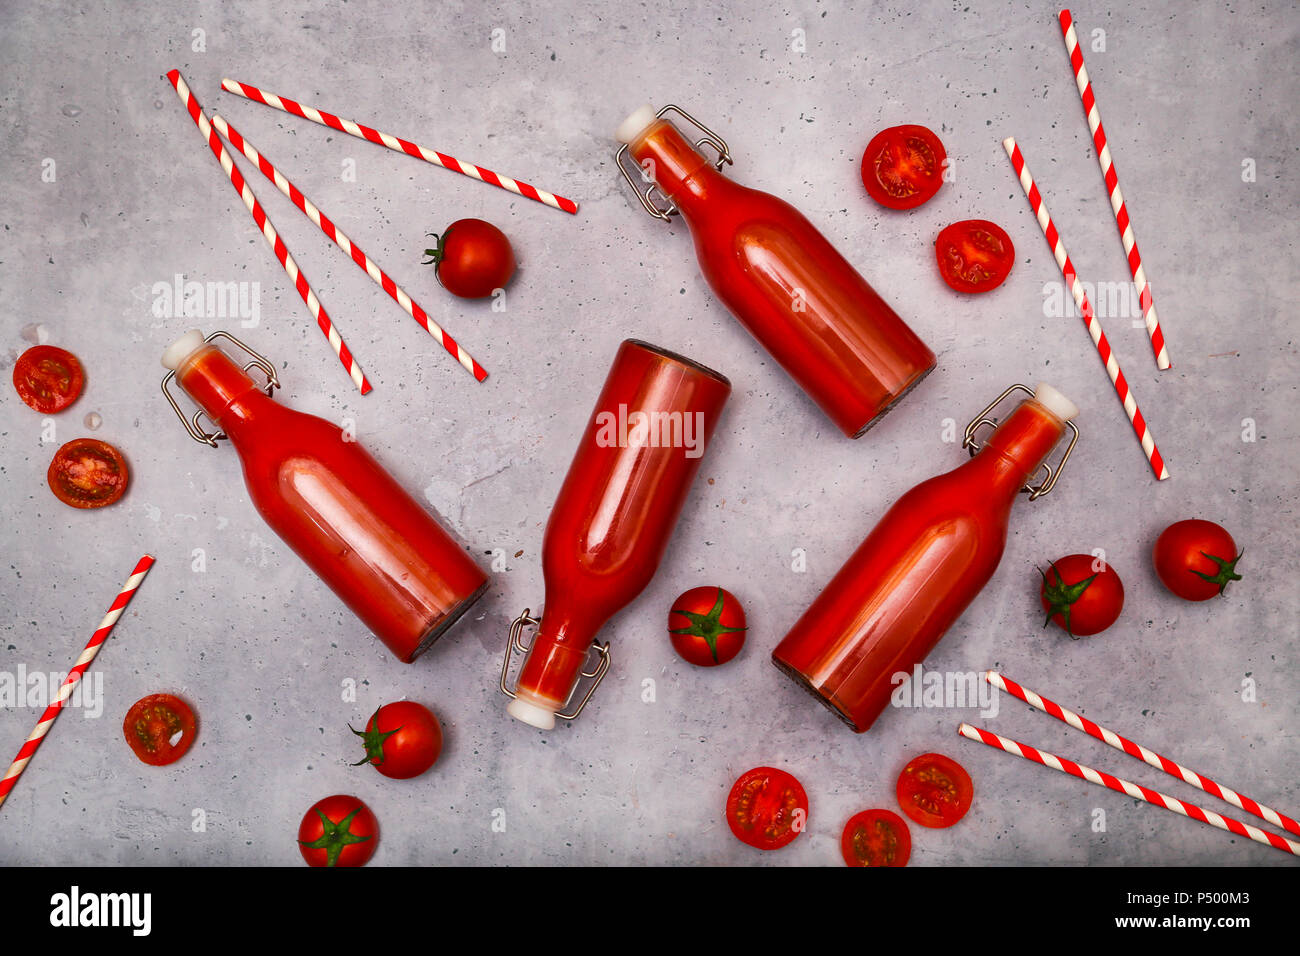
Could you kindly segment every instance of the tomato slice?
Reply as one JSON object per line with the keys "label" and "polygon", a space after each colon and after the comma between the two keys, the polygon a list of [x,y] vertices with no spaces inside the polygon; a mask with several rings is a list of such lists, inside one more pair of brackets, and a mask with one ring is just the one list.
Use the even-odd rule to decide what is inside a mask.
{"label": "tomato slice", "polygon": [[969,775],[956,761],[938,753],[926,753],[910,761],[900,775],[897,784],[897,798],[904,812],[912,820],[926,827],[943,828],[951,826],[960,820],[969,809],[973,798],[973,784]]}
{"label": "tomato slice", "polygon": [[72,404],[80,396],[84,383],[84,373],[81,364],[73,354],[63,349],[47,345],[38,345],[26,350],[18,359],[13,370],[13,383],[21,399],[36,411],[46,414],[58,412]]}
{"label": "tomato slice", "polygon": [[725,814],[732,833],[747,845],[763,850],[775,850],[787,845],[807,827],[809,804],[805,790],[792,774],[776,768],[758,767],[748,771],[735,782],[728,797]]}
{"label": "tomato slice", "polygon": [[863,155],[861,174],[868,195],[887,208],[900,210],[918,207],[933,197],[942,184],[946,153],[941,141],[930,129],[917,125],[903,125],[884,129],[871,139]]}
{"label": "tomato slice", "polygon": [[885,866],[901,867],[906,865],[910,857],[911,841],[910,832],[904,820],[892,811],[881,809],[873,809],[858,813],[849,820],[844,829],[841,842],[841,850],[846,865],[853,867]]}
{"label": "tomato slice", "polygon": [[129,477],[127,465],[121,453],[113,446],[97,439],[79,438],[65,444],[56,453],[47,471],[47,481],[55,496],[72,507],[86,509],[103,507],[118,501],[125,492]]}
{"label": "tomato slice", "polygon": [[173,695],[164,693],[146,696],[132,706],[125,717],[123,727],[126,740],[137,757],[146,764],[158,766],[170,764],[185,754],[192,744],[196,731],[196,718],[194,712],[184,701]]}
{"label": "tomato slice", "polygon": [[979,293],[990,291],[1000,285],[1009,275],[1015,259],[1014,245],[1005,231],[995,223],[985,220],[964,220],[950,225],[941,231],[935,243],[937,261],[944,281],[953,289],[960,292]]}

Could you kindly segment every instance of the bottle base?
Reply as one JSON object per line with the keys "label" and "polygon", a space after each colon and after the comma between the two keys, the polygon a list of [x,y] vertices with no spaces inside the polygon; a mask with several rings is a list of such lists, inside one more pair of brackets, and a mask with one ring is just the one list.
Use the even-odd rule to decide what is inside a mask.
{"label": "bottle base", "polygon": [[864,733],[868,727],[858,727],[854,720],[833,701],[812,685],[805,675],[787,663],[774,656],[770,659],[774,665],[854,731],[856,733]]}
{"label": "bottle base", "polygon": [[411,663],[428,649],[474,605],[486,592],[491,582],[489,577],[471,594],[441,618],[425,633],[416,647],[409,656],[404,659],[404,663]]}
{"label": "bottle base", "polygon": [[855,433],[849,437],[855,440],[863,436],[916,387],[937,367],[937,359],[920,373],[897,393],[883,406]]}

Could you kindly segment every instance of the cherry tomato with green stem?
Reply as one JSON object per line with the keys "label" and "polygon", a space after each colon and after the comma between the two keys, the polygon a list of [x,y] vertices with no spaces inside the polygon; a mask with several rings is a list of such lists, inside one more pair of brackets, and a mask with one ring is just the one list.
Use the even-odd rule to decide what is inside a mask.
{"label": "cherry tomato with green stem", "polygon": [[479,219],[463,219],[452,223],[440,234],[432,234],[437,241],[436,248],[424,250],[430,259],[423,264],[433,264],[440,284],[454,295],[464,298],[481,298],[489,296],[506,285],[515,272],[516,262],[509,240],[495,225]]}
{"label": "cherry tomato with green stem", "polygon": [[311,867],[362,867],[373,856],[378,842],[379,830],[377,819],[365,803],[354,796],[338,794],[320,800],[307,811],[300,824],[297,840],[302,857]]}
{"label": "cherry tomato with green stem", "polygon": [[1223,594],[1229,582],[1242,580],[1235,567],[1245,551],[1239,551],[1231,535],[1217,523],[1201,519],[1189,519],[1174,523],[1165,529],[1158,538],[1153,549],[1153,560],[1158,577],[1171,592],[1186,600],[1200,602]]}
{"label": "cherry tomato with green stem", "polygon": [[681,657],[692,664],[708,667],[722,664],[734,658],[743,647],[747,625],[743,608],[732,593],[720,587],[706,586],[691,589],[680,595],[673,604],[668,617],[668,628],[674,648]]}
{"label": "cherry tomato with green stem", "polygon": [[1054,622],[1074,638],[1093,635],[1108,629],[1118,618],[1124,605],[1124,589],[1119,575],[1102,559],[1089,554],[1071,554],[1050,563],[1050,570],[1044,573],[1041,568],[1040,602],[1047,615],[1042,626]]}

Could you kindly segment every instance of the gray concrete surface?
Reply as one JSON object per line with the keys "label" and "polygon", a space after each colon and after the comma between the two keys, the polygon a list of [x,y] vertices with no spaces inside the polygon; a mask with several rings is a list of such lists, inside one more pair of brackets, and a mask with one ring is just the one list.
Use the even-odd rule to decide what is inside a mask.
{"label": "gray concrete surface", "polygon": [[[1053,495],[1018,507],[1000,572],[926,664],[944,673],[998,669],[1283,811],[1300,807],[1297,725],[1295,225],[1297,23],[1290,4],[1077,3],[1074,12],[1175,364],[1158,374],[1144,331],[1124,315],[1103,320],[1174,476],[1154,483],[1079,320],[1045,314],[1045,288],[1060,278],[998,143],[1019,137],[1085,281],[1124,282],[1125,264],[1051,4],[561,3],[494,10],[475,4],[313,3],[287,13],[254,3],[50,4],[13,0],[0,7],[1,342],[8,366],[40,331],[85,361],[88,389],[47,435],[41,418],[0,387],[3,559],[0,671],[61,671],[70,663],[138,554],[151,551],[159,563],[93,668],[103,679],[102,715],[65,714],[0,813],[0,863],[294,864],[297,820],[318,797],[352,791],[374,807],[384,833],[374,864],[837,864],[841,825],[858,809],[894,806],[893,780],[912,755],[942,750],[971,770],[978,794],[968,818],[949,831],[913,831],[915,865],[1285,864],[1284,855],[957,738],[964,719],[1226,811],[1227,807],[1004,697],[994,718],[961,707],[891,710],[868,735],[854,736],[770,666],[768,652],[898,493],[966,456],[948,437],[1009,383],[1051,380],[1081,405],[1082,443]],[[342,422],[483,556],[504,556],[490,596],[424,659],[402,666],[365,632],[255,515],[233,451],[193,443],[158,394],[160,350],[195,320],[159,312],[155,287],[179,274],[199,282],[260,283],[258,326],[206,315],[196,324],[235,331],[282,366],[285,403]],[[543,600],[539,555],[547,512],[618,341],[641,336],[727,372],[736,392],[658,577],[608,628],[617,666],[581,721],[546,734],[509,720],[495,682],[509,620]],[[940,355],[940,369],[862,442],[844,440],[715,301],[700,276],[683,226],[655,223],[637,208],[612,166],[612,128],[641,101],[682,104],[730,141],[737,179],[787,197],[821,227]],[[351,387],[162,75],[178,66],[205,107],[227,116],[476,354],[492,375],[478,386],[265,180],[249,180],[376,385],[364,400]],[[227,74],[367,122],[580,200],[575,218],[220,92]],[[522,263],[503,312],[450,299],[419,262],[426,235],[465,215],[487,218],[507,231]],[[908,121],[935,128],[956,161],[956,181],[914,213],[885,214],[862,193],[858,157],[874,131]],[[1036,563],[1102,547],[1125,579],[1127,608],[1110,633],[1077,643],[1039,625]],[[1222,600],[1186,605],[1161,589],[1147,557],[1160,528],[1188,515],[1220,520],[1246,549],[1242,580]],[[435,771],[413,782],[389,781],[361,767],[346,724],[403,695],[428,703],[443,719],[448,746]],[[728,834],[721,807],[736,775],[764,763],[798,774],[812,798],[810,830],[779,854],[753,852]],[[735,663],[707,672],[680,662],[663,632],[670,600],[702,582],[733,588],[750,613],[749,646]],[[135,469],[129,496],[110,509],[77,513],[52,499],[43,476],[56,445],[84,433],[92,411]],[[935,272],[931,242],[942,225],[971,216],[1001,222],[1017,243],[1018,263],[1005,287],[978,299],[950,294]],[[172,768],[146,768],[124,746],[120,719],[134,699],[163,689],[183,693],[201,714],[196,749]],[[1,758],[31,730],[36,706],[0,707]]]}

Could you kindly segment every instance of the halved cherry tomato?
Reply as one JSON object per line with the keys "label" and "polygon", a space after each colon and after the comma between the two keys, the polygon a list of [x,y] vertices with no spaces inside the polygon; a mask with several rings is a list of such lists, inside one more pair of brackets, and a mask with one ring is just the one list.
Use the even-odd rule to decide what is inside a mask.
{"label": "halved cherry tomato", "polygon": [[1001,227],[987,220],[965,220],[949,225],[940,232],[935,244],[938,266],[944,281],[955,291],[970,293],[982,293],[996,288],[1007,278],[1015,260],[1015,250],[1011,239]]}
{"label": "halved cherry tomato", "polygon": [[758,767],[748,771],[735,782],[728,796],[725,813],[730,830],[740,840],[750,846],[763,850],[775,850],[787,845],[806,828],[809,808],[806,792],[797,779],[786,771],[769,767]]}
{"label": "halved cherry tomato", "polygon": [[933,197],[942,184],[946,152],[939,138],[928,128],[917,125],[903,125],[884,129],[872,138],[863,155],[861,174],[864,185],[869,195],[884,207],[898,210],[916,208]]}
{"label": "halved cherry tomato", "polygon": [[480,219],[461,219],[449,225],[437,239],[437,248],[424,250],[430,259],[426,264],[434,264],[438,280],[451,294],[466,298],[482,298],[505,286],[515,271],[516,262],[509,240],[496,226]]}
{"label": "halved cherry tomato", "polygon": [[304,859],[311,867],[358,867],[364,865],[373,855],[378,844],[379,829],[377,820],[366,804],[354,796],[338,794],[320,800],[309,809],[302,819],[298,833],[298,845]]}
{"label": "halved cherry tomato", "polygon": [[1121,579],[1111,566],[1091,554],[1071,554],[1051,563],[1049,572],[1038,571],[1043,578],[1040,588],[1040,601],[1047,614],[1043,627],[1053,621],[1075,638],[1097,634],[1113,625],[1123,609],[1124,591]]}
{"label": "halved cherry tomato", "polygon": [[842,855],[846,865],[853,867],[872,867],[876,866],[901,867],[906,865],[910,857],[911,841],[910,832],[904,820],[892,811],[881,809],[873,809],[858,813],[849,820],[844,829],[841,842]]}
{"label": "halved cherry tomato", "polygon": [[680,595],[673,604],[668,617],[668,628],[674,649],[687,661],[698,666],[713,666],[725,663],[735,657],[743,647],[746,627],[744,610],[734,595],[719,586],[705,586],[691,589]]}
{"label": "halved cherry tomato", "polygon": [[56,413],[72,404],[80,395],[84,382],[84,374],[81,364],[73,354],[63,349],[47,345],[38,345],[28,349],[18,358],[13,371],[14,386],[24,402],[37,411],[46,414]]}
{"label": "halved cherry tomato", "polygon": [[897,798],[907,816],[924,827],[945,828],[958,822],[967,812],[973,799],[973,785],[969,774],[955,761],[941,754],[926,753],[910,761],[900,775],[897,784]]}
{"label": "halved cherry tomato", "polygon": [[442,750],[443,738],[441,727],[436,717],[429,709],[414,701],[405,700],[387,704],[379,708],[369,720],[364,731],[357,731],[349,726],[353,733],[362,738],[367,756],[353,766],[370,763],[384,776],[396,779],[409,779],[423,774],[435,764]]}
{"label": "halved cherry tomato", "polygon": [[72,507],[84,509],[104,507],[118,501],[125,492],[129,477],[127,465],[121,453],[109,443],[89,438],[79,438],[66,443],[56,453],[47,472],[47,482],[55,496]]}
{"label": "halved cherry tomato", "polygon": [[123,727],[126,740],[137,757],[146,764],[161,766],[175,762],[188,751],[196,734],[197,724],[194,712],[184,701],[172,694],[147,695],[132,706],[125,717]]}
{"label": "halved cherry tomato", "polygon": [[1239,552],[1231,535],[1216,523],[1199,519],[1189,519],[1174,523],[1165,529],[1156,541],[1153,553],[1155,568],[1162,583],[1177,596],[1190,601],[1204,601],[1223,594],[1229,581],[1242,580],[1235,567],[1244,552]]}

